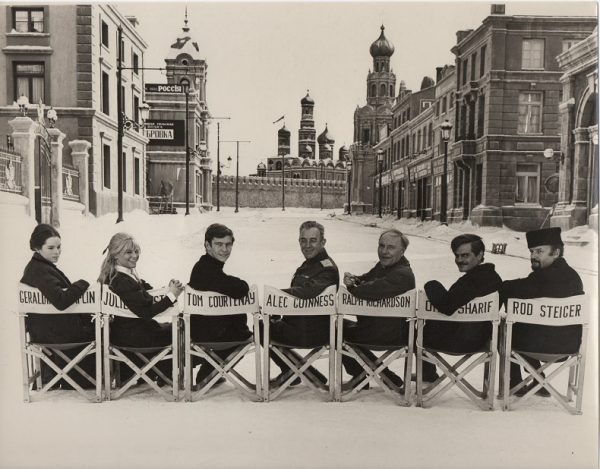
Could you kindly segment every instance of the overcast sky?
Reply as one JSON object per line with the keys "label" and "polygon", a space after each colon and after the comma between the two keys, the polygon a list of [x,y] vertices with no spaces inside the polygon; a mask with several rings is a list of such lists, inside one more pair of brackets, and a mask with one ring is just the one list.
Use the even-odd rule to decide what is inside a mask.
{"label": "overcast sky", "polygon": [[[293,3],[190,3],[188,7],[190,34],[195,38],[208,65],[207,102],[212,116],[230,116],[231,120],[221,122],[221,140],[251,140],[250,144],[240,144],[240,175],[253,173],[259,161],[276,154],[276,131],[283,123],[271,123],[284,114],[286,126],[292,133],[292,155],[296,157],[300,114],[300,101],[308,88],[315,102],[315,125],[318,136],[327,124],[335,139],[335,156],[342,145],[352,143],[354,109],[366,103],[366,76],[372,65],[369,46],[379,37],[381,23],[385,25],[385,35],[396,47],[390,63],[396,75],[396,92],[402,79],[410,90],[418,90],[423,76],[435,77],[435,67],[455,63],[450,50],[456,42],[456,30],[476,29],[490,12],[490,3],[483,2]],[[162,67],[170,46],[181,33],[186,3],[120,3],[119,8],[125,15],[135,15],[140,22],[138,29],[148,45],[145,57],[145,67]],[[515,2],[506,4],[506,15],[596,16],[596,2],[546,2]],[[221,156],[235,158],[235,144],[221,143]],[[166,82],[166,77],[159,72],[146,72],[146,82]],[[216,162],[216,122],[211,127],[210,150]],[[235,164],[223,173],[235,174]]]}

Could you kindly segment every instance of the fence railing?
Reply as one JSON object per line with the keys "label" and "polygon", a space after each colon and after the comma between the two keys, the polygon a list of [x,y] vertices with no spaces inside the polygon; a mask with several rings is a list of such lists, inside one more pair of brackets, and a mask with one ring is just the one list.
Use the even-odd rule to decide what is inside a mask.
{"label": "fence railing", "polygon": [[67,166],[63,166],[62,172],[63,182],[63,199],[75,201],[80,202],[79,183],[79,171],[75,168]]}
{"label": "fence railing", "polygon": [[0,190],[5,192],[18,193],[18,194],[22,193],[22,157],[10,149],[5,147],[0,146]]}

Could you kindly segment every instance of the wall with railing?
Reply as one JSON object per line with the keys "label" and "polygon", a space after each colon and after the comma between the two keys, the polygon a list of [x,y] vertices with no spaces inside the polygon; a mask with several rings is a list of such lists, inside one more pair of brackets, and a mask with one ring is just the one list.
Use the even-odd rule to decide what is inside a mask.
{"label": "wall with railing", "polygon": [[0,146],[0,191],[21,194],[22,192],[22,157],[11,148]]}

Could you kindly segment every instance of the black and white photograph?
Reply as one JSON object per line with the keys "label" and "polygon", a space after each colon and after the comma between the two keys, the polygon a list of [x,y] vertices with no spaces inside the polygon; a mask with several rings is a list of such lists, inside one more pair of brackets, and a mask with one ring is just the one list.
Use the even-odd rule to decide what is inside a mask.
{"label": "black and white photograph", "polygon": [[251,469],[590,469],[599,468],[598,233],[598,1],[590,1],[259,2],[241,1],[42,3],[0,2],[0,299],[5,323],[0,329],[0,468]]}

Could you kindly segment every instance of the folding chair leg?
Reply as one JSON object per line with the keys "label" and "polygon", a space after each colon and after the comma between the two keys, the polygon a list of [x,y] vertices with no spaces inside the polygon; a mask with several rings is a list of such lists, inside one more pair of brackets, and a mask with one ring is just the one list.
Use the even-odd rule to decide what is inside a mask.
{"label": "folding chair leg", "polygon": [[253,328],[254,348],[255,346],[254,354],[256,374],[255,379],[256,384],[255,386],[257,398],[260,400],[264,399],[262,388],[262,359],[260,341],[260,318],[258,312],[253,315]]}
{"label": "folding chair leg", "polygon": [[104,364],[104,368],[105,400],[111,400],[111,395],[112,381],[113,375],[111,371],[112,366],[110,358],[110,340],[109,336],[110,332],[109,329],[110,317],[103,317],[104,324],[103,325],[103,339],[102,344],[103,350]]}
{"label": "folding chair leg", "polygon": [[30,402],[30,398],[29,389],[30,385],[29,380],[29,356],[27,353],[27,342],[25,324],[25,320],[23,316],[20,316],[19,320],[20,330],[21,359],[22,365],[22,374],[23,396],[24,402]]}

